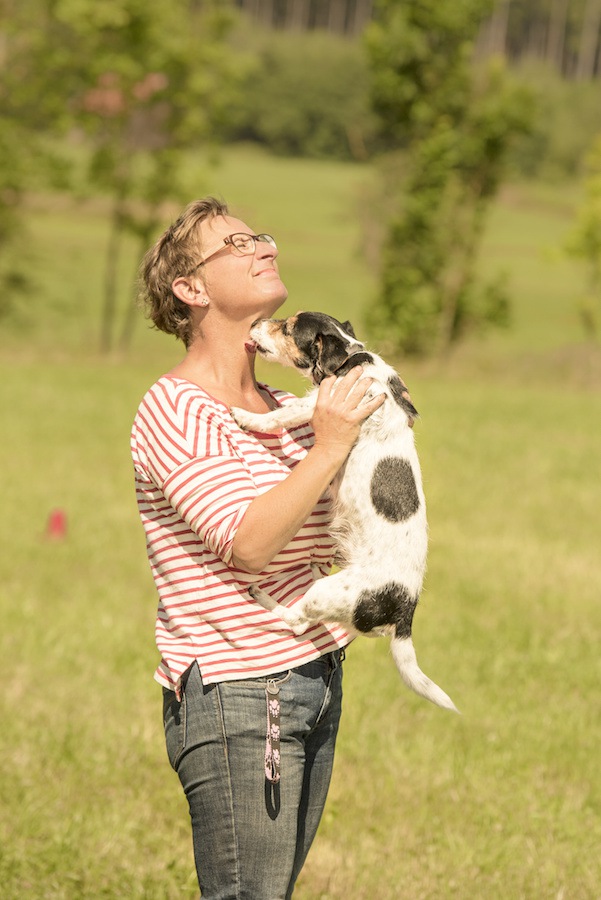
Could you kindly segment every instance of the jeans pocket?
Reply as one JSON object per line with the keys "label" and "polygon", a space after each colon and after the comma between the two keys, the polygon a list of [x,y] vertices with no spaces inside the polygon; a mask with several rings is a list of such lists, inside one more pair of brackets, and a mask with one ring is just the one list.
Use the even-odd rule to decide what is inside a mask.
{"label": "jeans pocket", "polygon": [[174,692],[163,688],[163,719],[168,757],[172,768],[176,770],[186,745],[186,694],[183,694],[181,701],[178,701]]}

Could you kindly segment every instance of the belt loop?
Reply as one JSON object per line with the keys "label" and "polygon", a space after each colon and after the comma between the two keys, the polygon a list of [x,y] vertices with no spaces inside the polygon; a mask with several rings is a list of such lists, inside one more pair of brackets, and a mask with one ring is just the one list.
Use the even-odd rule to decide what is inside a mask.
{"label": "belt loop", "polygon": [[190,676],[193,665],[198,665],[197,660],[187,668],[181,676],[175,690],[176,698],[181,703],[186,688],[187,682]]}
{"label": "belt loop", "polygon": [[340,667],[345,658],[345,652],[344,648],[340,648],[330,652],[327,655],[328,669],[329,667],[330,672],[334,671]]}

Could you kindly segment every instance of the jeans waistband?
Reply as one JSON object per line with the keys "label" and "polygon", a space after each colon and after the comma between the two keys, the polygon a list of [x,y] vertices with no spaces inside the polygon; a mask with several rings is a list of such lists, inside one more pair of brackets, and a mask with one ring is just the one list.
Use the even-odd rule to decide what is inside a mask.
{"label": "jeans waistband", "polygon": [[[330,671],[336,670],[346,658],[345,648],[337,648],[336,650],[330,651],[318,658],[325,660]],[[180,689],[181,694],[183,695],[188,679],[193,668],[198,663],[193,663],[184,673],[181,678]],[[310,666],[312,663],[304,663],[294,671],[300,672],[306,666]],[[270,676],[264,676],[267,680]]]}

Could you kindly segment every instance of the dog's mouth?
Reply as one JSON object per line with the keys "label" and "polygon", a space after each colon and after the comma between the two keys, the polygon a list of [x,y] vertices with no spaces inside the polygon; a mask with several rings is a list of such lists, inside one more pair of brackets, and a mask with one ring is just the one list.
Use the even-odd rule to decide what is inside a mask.
{"label": "dog's mouth", "polygon": [[268,351],[262,346],[252,338],[246,339],[244,346],[248,353],[254,354],[258,353],[261,355],[267,355]]}
{"label": "dog's mouth", "polygon": [[246,351],[252,354],[258,353],[263,356],[268,354],[268,350],[256,339],[262,337],[262,325],[266,321],[262,319],[258,319],[251,325],[248,338],[245,342]]}

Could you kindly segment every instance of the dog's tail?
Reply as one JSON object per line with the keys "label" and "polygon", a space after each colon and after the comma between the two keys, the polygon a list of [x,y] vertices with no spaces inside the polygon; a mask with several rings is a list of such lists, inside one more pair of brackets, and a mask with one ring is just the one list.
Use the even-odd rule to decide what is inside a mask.
{"label": "dog's tail", "polygon": [[392,654],[402,679],[409,688],[422,697],[443,708],[458,712],[453,702],[447,694],[422,672],[418,665],[415,651],[411,637],[393,637],[391,644]]}

